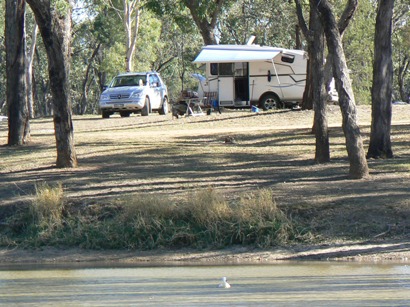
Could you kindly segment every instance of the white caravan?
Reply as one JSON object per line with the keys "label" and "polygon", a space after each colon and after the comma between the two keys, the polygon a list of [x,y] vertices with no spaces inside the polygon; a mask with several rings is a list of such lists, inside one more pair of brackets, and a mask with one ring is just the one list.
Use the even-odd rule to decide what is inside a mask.
{"label": "white caravan", "polygon": [[249,107],[254,104],[265,110],[295,104],[302,101],[306,79],[307,55],[305,51],[287,49],[271,47],[262,47],[258,45],[210,45],[203,48],[193,63],[205,64],[205,79],[200,81],[199,94],[201,98],[214,94],[220,106],[231,107]]}

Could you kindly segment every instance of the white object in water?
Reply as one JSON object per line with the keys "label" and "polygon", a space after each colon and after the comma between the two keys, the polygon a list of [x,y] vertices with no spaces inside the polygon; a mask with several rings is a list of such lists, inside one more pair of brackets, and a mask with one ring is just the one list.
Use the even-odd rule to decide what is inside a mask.
{"label": "white object in water", "polygon": [[222,281],[221,284],[218,285],[219,288],[230,288],[231,286],[227,281],[226,277],[222,277]]}

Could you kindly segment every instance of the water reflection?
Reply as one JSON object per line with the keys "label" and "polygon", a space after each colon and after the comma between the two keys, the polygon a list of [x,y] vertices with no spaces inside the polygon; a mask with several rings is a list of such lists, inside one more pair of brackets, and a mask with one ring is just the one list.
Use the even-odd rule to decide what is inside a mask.
{"label": "water reflection", "polygon": [[[373,264],[369,265],[350,263],[285,263],[274,265],[219,266],[129,267],[69,268],[45,267],[30,269],[26,267],[12,268],[0,268],[0,304],[19,306],[134,306],[141,305],[164,306],[337,306],[410,306],[410,267],[406,265]],[[227,276],[232,289],[221,289],[217,287],[222,276]]]}

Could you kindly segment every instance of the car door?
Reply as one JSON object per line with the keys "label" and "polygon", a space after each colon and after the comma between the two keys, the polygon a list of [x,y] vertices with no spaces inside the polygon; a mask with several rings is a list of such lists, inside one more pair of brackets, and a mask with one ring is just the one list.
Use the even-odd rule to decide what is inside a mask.
{"label": "car door", "polygon": [[151,93],[150,101],[152,110],[153,109],[158,109],[161,107],[162,99],[161,91],[162,85],[157,75],[153,74],[151,74],[149,78],[150,89]]}

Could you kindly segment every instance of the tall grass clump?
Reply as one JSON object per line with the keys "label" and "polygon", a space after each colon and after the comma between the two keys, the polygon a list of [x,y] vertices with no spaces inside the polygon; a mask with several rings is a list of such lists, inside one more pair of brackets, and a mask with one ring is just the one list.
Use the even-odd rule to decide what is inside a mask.
{"label": "tall grass clump", "polygon": [[63,188],[61,183],[59,183],[55,186],[51,186],[46,183],[41,183],[43,184],[36,185],[35,188],[36,193],[34,198],[29,209],[30,214],[33,219],[33,223],[38,225],[41,228],[55,228],[61,226],[64,206],[64,193]]}
{"label": "tall grass clump", "polygon": [[36,246],[47,244],[56,239],[57,233],[63,230],[64,224],[63,212],[65,205],[65,201],[63,187],[61,183],[52,186],[46,183],[42,183],[35,186],[35,194],[28,206],[21,209],[13,216],[9,218],[10,227],[17,238],[16,242],[18,242]]}
{"label": "tall grass clump", "polygon": [[177,211],[173,202],[168,197],[145,194],[137,194],[132,197],[128,197],[121,201],[120,205],[122,209],[114,222],[119,227],[118,238],[123,243],[125,248],[133,248],[150,249],[162,247],[169,247],[172,243],[172,237],[178,230]]}
{"label": "tall grass clump", "polygon": [[250,245],[260,247],[268,247],[283,244],[295,240],[302,239],[302,234],[289,218],[278,208],[274,199],[273,191],[268,189],[263,189],[241,195],[237,199],[229,201],[214,189],[207,189],[196,193],[188,203],[185,208],[195,234],[197,245],[207,247],[223,247],[231,245]]}
{"label": "tall grass clump", "polygon": [[161,195],[147,194],[138,194],[125,197],[107,204],[98,204],[66,207],[61,183],[54,187],[44,184],[36,187],[36,194],[25,215],[20,215],[18,225],[24,225],[23,237],[20,241],[34,246],[45,245],[76,246],[91,249],[147,249],[188,247],[195,248],[219,248],[235,245],[253,246],[265,248],[303,239],[305,234],[298,230],[297,225],[285,215],[276,204],[272,190],[263,189],[241,195],[229,200],[216,190],[211,188],[199,191],[177,201]]}
{"label": "tall grass clump", "polygon": [[234,210],[235,228],[233,234],[234,241],[244,244],[253,244],[260,247],[267,247],[286,243],[295,239],[300,235],[297,228],[294,224],[277,205],[274,199],[273,191],[269,189],[261,189],[256,191],[243,194],[240,198]]}

